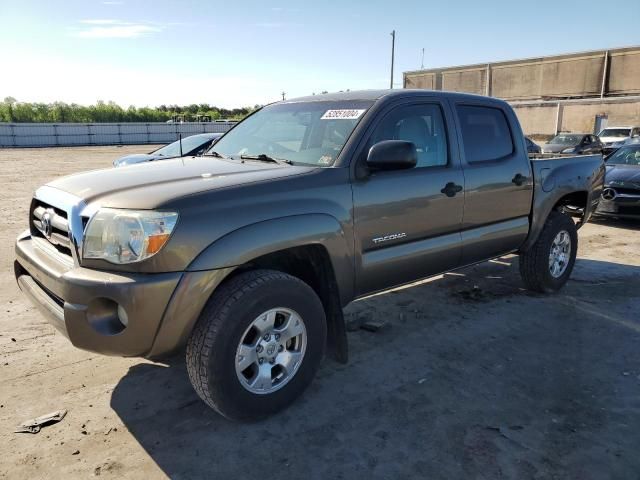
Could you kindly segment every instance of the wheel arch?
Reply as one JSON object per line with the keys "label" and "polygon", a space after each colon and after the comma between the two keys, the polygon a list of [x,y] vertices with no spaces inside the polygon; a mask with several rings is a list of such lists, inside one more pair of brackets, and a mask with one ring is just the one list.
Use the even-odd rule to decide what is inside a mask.
{"label": "wheel arch", "polygon": [[336,218],[327,214],[304,214],[277,218],[248,225],[227,234],[214,242],[201,252],[186,269],[188,272],[242,267],[268,255],[308,246],[318,246],[323,247],[334,273],[342,307],[353,299],[355,282],[353,260],[353,243],[349,242],[341,225]]}
{"label": "wheel arch", "polygon": [[311,286],[321,299],[327,316],[328,345],[337,360],[344,363],[349,356],[342,308],[354,298],[354,284],[353,255],[345,234],[335,217],[324,214],[311,214],[278,218],[249,225],[228,234],[209,245],[188,267],[161,324],[149,358],[158,358],[184,345],[207,301],[219,287],[241,272],[258,269],[272,269],[296,276]]}
{"label": "wheel arch", "polygon": [[578,229],[590,218],[592,209],[590,198],[591,196],[588,189],[573,190],[568,188],[553,190],[553,195],[548,194],[543,194],[544,198],[541,202],[535,201],[531,217],[531,224],[529,234],[524,244],[520,249],[520,252],[526,252],[533,246],[539,237],[550,214],[555,211],[559,211],[567,213],[580,219],[577,225]]}

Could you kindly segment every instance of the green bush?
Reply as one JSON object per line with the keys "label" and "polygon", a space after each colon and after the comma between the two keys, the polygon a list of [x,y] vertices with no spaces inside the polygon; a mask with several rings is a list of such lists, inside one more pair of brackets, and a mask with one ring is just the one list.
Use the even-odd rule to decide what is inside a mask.
{"label": "green bush", "polygon": [[181,115],[185,121],[195,121],[197,115],[208,115],[212,120],[221,119],[227,119],[240,120],[260,106],[229,109],[224,109],[205,104],[182,106],[174,105],[154,107],[140,107],[130,106],[125,109],[113,102],[98,101],[95,105],[86,106],[61,102],[47,103],[35,103],[19,102],[10,96],[0,103],[0,122],[19,123],[68,123],[72,122],[91,123],[124,122],[165,122],[172,119],[174,115]]}

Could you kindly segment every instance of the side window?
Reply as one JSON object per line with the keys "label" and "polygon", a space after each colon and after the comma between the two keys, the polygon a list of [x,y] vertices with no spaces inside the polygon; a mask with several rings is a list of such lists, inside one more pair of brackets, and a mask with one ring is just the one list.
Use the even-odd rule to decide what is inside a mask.
{"label": "side window", "polygon": [[384,140],[401,140],[413,142],[416,146],[418,157],[416,167],[445,166],[448,162],[448,148],[443,116],[441,109],[438,105],[430,104],[399,107],[388,113],[374,131],[369,142],[369,146]]}
{"label": "side window", "polygon": [[508,123],[503,111],[497,108],[477,106],[457,105],[457,111],[461,126],[465,154],[467,162],[472,163],[497,160],[513,153],[514,147]]}

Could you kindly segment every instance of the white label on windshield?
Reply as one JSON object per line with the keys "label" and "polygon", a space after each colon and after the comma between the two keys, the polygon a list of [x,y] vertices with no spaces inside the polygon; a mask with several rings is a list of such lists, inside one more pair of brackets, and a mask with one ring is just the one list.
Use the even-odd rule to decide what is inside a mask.
{"label": "white label on windshield", "polygon": [[349,120],[354,119],[358,119],[365,111],[365,109],[342,109],[338,110],[327,110],[320,119],[325,119],[329,120],[336,119],[345,119]]}

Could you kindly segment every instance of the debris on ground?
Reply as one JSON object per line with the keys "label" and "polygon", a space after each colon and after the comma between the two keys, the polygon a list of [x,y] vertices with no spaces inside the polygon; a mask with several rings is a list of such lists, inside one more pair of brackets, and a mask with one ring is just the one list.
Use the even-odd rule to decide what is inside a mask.
{"label": "debris on ground", "polygon": [[367,331],[376,333],[388,330],[391,326],[391,323],[387,321],[369,320],[361,324],[360,328]]}
{"label": "debris on ground", "polygon": [[454,293],[465,300],[476,301],[482,301],[486,300],[486,294],[478,285],[474,285],[472,289],[459,290]]}
{"label": "debris on ground", "polygon": [[60,422],[67,414],[67,410],[63,409],[23,422],[13,431],[16,433],[29,433],[36,434],[45,426]]}

